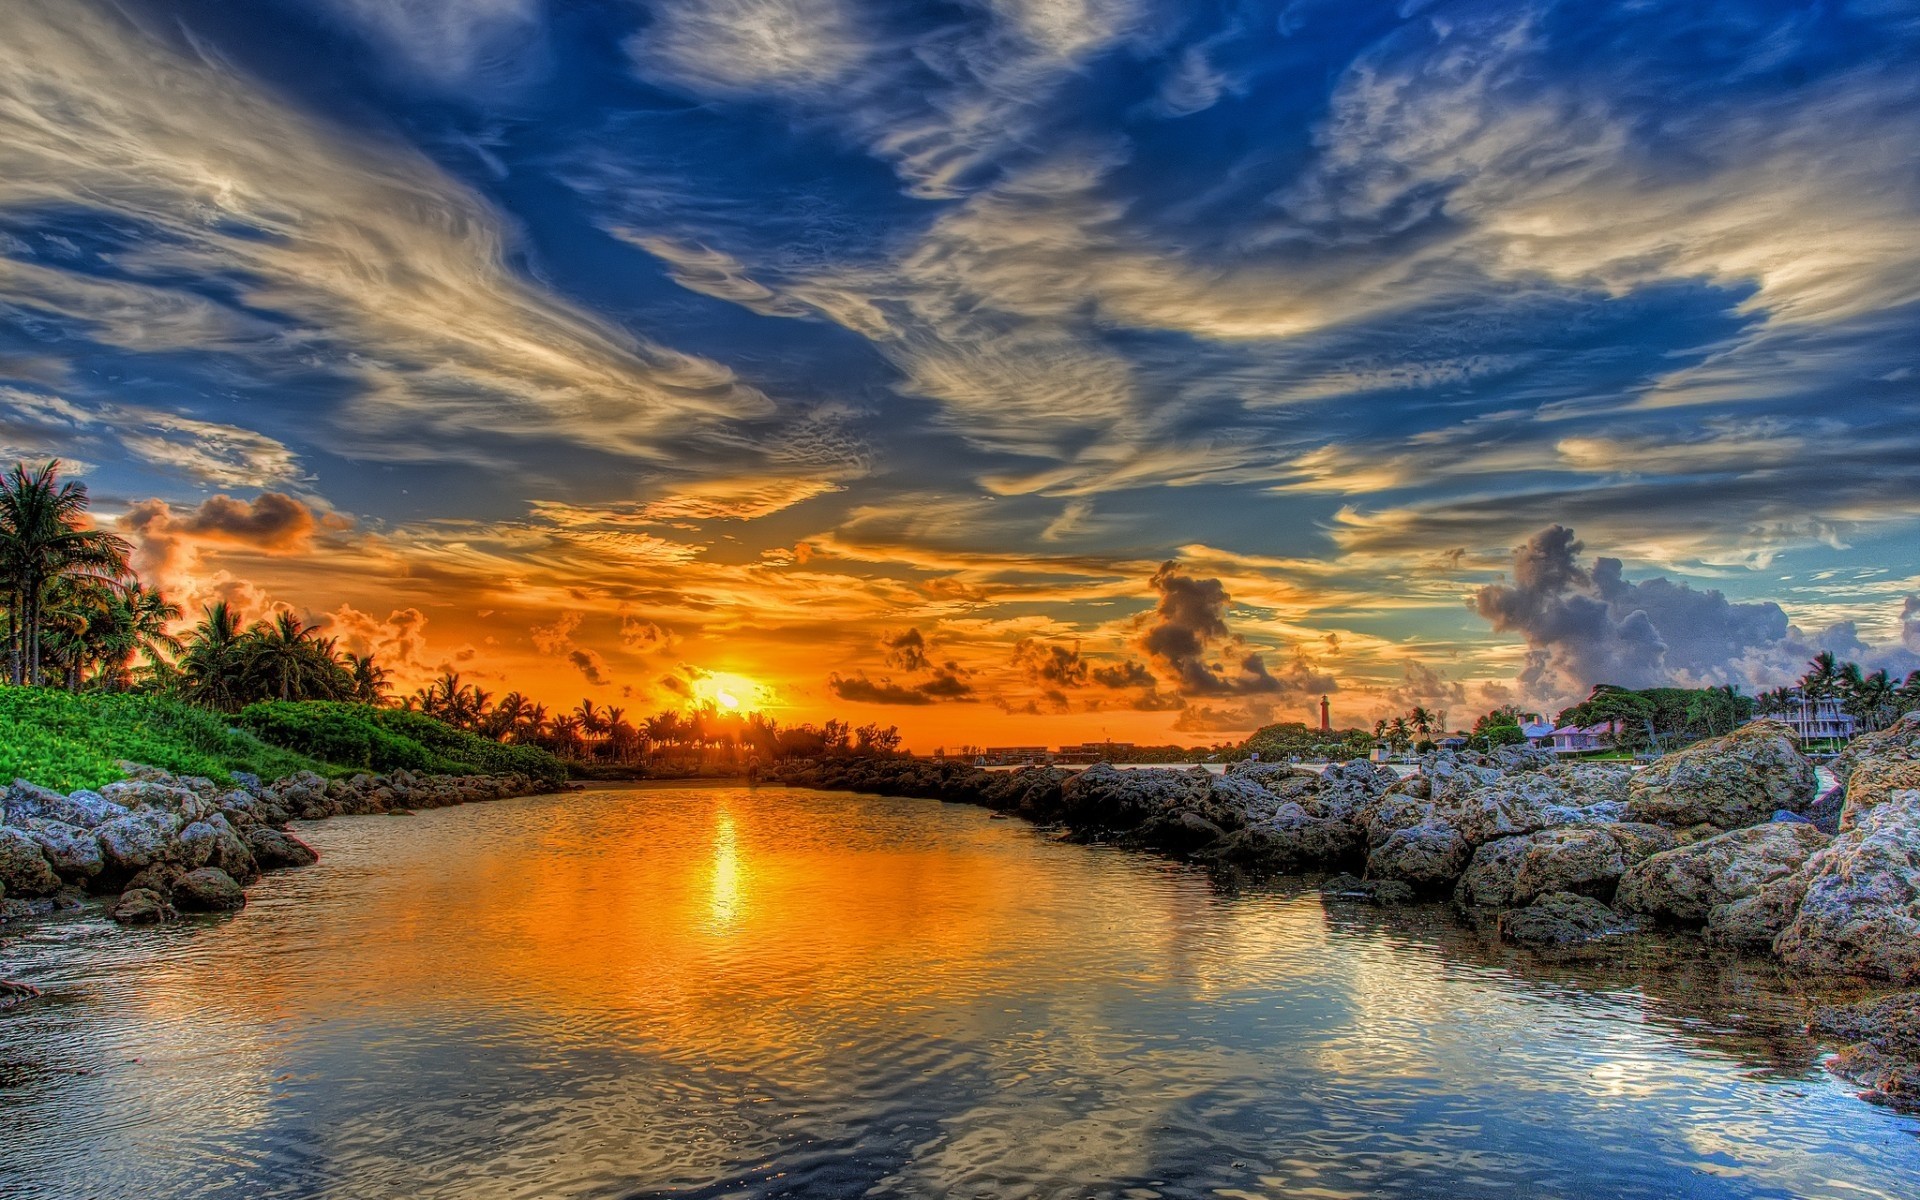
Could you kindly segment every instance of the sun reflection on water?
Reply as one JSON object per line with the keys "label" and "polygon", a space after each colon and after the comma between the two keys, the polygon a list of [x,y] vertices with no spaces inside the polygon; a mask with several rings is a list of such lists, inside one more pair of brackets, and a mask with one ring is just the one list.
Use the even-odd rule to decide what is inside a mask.
{"label": "sun reflection on water", "polygon": [[722,808],[716,813],[712,852],[709,911],[711,924],[722,929],[732,926],[740,915],[743,907],[742,872],[734,817],[730,810]]}

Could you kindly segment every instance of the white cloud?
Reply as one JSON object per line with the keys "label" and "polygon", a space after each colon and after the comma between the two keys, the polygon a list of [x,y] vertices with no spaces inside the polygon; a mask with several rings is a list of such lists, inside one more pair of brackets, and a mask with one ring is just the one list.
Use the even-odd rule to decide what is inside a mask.
{"label": "white cloud", "polygon": [[[290,316],[314,361],[356,378],[360,390],[333,437],[366,457],[458,457],[470,435],[566,440],[635,457],[661,457],[663,441],[696,437],[741,417],[770,413],[769,401],[719,365],[636,339],[517,278],[504,264],[509,232],[486,203],[411,150],[356,140],[300,115],[226,69],[170,50],[94,4],[18,0],[0,48],[0,209],[69,206],[143,224],[148,234],[115,261],[135,282],[97,279],[73,288],[120,288],[134,308],[153,309],[155,290],[182,276],[228,280],[249,306]],[[187,320],[171,327],[182,348],[196,347],[208,316],[183,299]],[[147,323],[144,346],[157,349],[168,325]]]}
{"label": "white cloud", "polygon": [[726,94],[817,90],[844,80],[875,50],[863,34],[860,14],[842,0],[660,0],[652,6],[652,22],[629,42],[629,51],[641,73],[700,92]]}

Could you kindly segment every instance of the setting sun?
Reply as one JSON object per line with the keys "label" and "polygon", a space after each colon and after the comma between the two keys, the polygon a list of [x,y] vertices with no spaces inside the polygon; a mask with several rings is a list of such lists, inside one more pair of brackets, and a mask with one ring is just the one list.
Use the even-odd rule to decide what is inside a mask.
{"label": "setting sun", "polygon": [[741,675],[725,673],[706,674],[693,682],[691,697],[696,706],[712,706],[724,712],[755,712],[769,706],[773,701],[773,691],[766,686]]}

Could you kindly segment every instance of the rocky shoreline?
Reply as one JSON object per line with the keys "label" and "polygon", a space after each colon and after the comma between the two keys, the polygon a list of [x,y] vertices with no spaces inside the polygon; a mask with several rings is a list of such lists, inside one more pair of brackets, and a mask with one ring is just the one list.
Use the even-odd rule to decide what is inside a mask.
{"label": "rocky shoreline", "polygon": [[[269,783],[239,772],[228,785],[201,777],[178,777],[157,769],[123,763],[129,778],[98,789],[62,793],[17,780],[0,798],[0,925],[80,906],[90,897],[113,897],[108,913],[123,925],[155,924],[176,919],[181,913],[231,911],[245,906],[245,887],[266,871],[302,867],[317,861],[318,852],[287,829],[289,821],[410,811],[541,793],[552,789],[523,775],[420,775],[407,771],[330,780],[308,771]],[[0,996],[0,1003],[26,995],[18,991]]]}
{"label": "rocky shoreline", "polygon": [[[1122,844],[1256,875],[1326,873],[1323,896],[1382,905],[1441,899],[1504,942],[1547,956],[1596,956],[1669,931],[1693,931],[1727,950],[1770,956],[1791,972],[1819,979],[1856,978],[1887,988],[1920,988],[1920,712],[1859,740],[1834,764],[1837,786],[1818,795],[1815,772],[1785,726],[1763,721],[1670,755],[1640,771],[1618,763],[1564,763],[1536,750],[1429,755],[1410,778],[1366,762],[1335,764],[1322,771],[1282,764],[1240,763],[1218,777],[1198,769],[1032,768],[996,773],[953,762],[845,758],[784,765],[771,778],[796,786],[931,798],[976,805],[1062,829],[1073,840]],[[1920,1111],[1920,1043],[1900,1023],[1920,1011],[1920,991],[1814,1013],[1809,1028],[1847,1043],[1832,1068],[1866,1086],[1872,1099]]]}

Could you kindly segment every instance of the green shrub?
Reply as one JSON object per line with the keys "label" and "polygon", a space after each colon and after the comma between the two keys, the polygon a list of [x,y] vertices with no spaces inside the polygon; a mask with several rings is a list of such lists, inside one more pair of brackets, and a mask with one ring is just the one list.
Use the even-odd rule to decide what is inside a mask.
{"label": "green shrub", "polygon": [[56,689],[0,686],[0,788],[18,777],[56,789],[96,788],[125,777],[116,763],[128,761],[226,782],[236,770],[271,780],[306,770],[337,777],[361,771],[388,772],[402,768],[427,773],[521,773],[553,785],[566,777],[561,762],[538,748],[501,745],[417,713],[332,702],[267,702],[253,705],[232,717],[172,699],[136,694],[72,694]]}
{"label": "green shrub", "polygon": [[201,775],[225,782],[235,770],[271,779],[303,770],[324,770],[325,765],[231,727],[226,716],[177,701],[151,696],[124,694],[74,695],[53,689],[0,686],[0,785],[20,777],[41,785],[65,790],[101,786],[125,776],[115,763],[129,760],[186,775]]}
{"label": "green shrub", "polygon": [[346,703],[313,701],[295,702],[272,701],[253,704],[239,713],[238,722],[265,741],[347,767],[384,773],[403,768],[434,773],[495,773],[518,772],[553,784],[564,778],[564,766],[550,754],[533,747],[509,746],[454,728],[421,713]]}

